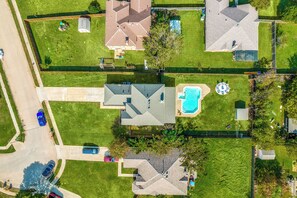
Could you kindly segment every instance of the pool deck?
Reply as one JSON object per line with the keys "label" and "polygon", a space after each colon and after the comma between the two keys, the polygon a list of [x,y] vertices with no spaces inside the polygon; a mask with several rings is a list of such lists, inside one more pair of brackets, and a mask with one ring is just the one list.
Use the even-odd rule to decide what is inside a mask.
{"label": "pool deck", "polygon": [[[176,86],[176,117],[195,117],[199,114],[201,113],[202,105],[201,107],[201,102],[204,98],[206,95],[210,93],[210,88],[205,84],[178,84],[180,85]],[[202,93],[202,95],[200,99],[199,100],[199,110],[194,114],[184,114],[182,111],[182,103],[180,99],[178,97],[179,93],[183,93],[183,88],[187,86],[194,87],[199,87],[201,89]]]}

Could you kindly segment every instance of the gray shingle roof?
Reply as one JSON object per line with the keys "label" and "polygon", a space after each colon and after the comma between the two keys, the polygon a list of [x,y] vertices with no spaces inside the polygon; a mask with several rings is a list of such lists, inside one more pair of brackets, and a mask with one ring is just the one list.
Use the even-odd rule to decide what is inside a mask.
{"label": "gray shingle roof", "polygon": [[166,88],[164,84],[141,84],[125,85],[105,84],[105,92],[104,105],[119,106],[124,106],[127,108],[121,112],[121,121],[122,125],[163,125],[166,123],[175,123],[175,88]]}
{"label": "gray shingle roof", "polygon": [[127,155],[124,160],[124,168],[138,168],[138,175],[132,186],[132,190],[135,194],[152,195],[166,194],[169,195],[187,195],[187,187],[188,175],[183,166],[181,166],[181,162],[179,158],[180,152],[177,148],[169,154],[165,156],[159,156],[144,152],[137,154],[130,152]]}
{"label": "gray shingle roof", "polygon": [[222,51],[245,50],[258,50],[258,12],[252,6],[248,4],[242,5],[235,7],[229,7],[229,0],[206,0],[206,10],[205,35],[206,51]]}

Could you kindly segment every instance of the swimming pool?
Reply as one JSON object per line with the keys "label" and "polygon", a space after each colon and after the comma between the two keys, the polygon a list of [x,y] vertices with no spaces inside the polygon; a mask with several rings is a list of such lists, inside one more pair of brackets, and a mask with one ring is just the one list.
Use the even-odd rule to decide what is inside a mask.
{"label": "swimming pool", "polygon": [[187,86],[183,88],[183,93],[179,93],[178,96],[178,97],[182,102],[181,106],[183,107],[181,109],[184,114],[195,114],[199,109],[199,101],[201,98],[201,90],[199,87],[195,87]]}

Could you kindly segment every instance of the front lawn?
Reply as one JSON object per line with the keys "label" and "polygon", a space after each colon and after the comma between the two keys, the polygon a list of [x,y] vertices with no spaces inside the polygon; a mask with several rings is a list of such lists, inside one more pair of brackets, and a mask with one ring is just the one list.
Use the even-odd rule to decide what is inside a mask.
{"label": "front lawn", "polygon": [[16,133],[9,111],[3,92],[0,85],[0,146],[6,146],[7,144],[15,134]]}
{"label": "front lawn", "polygon": [[261,59],[263,57],[267,58],[268,60],[272,60],[272,30],[271,23],[260,23],[259,26],[259,59]]}
{"label": "front lawn", "polygon": [[126,178],[117,176],[117,170],[118,164],[116,163],[90,162],[78,161],[66,161],[66,167],[62,176],[60,179],[61,187],[66,189],[79,195],[82,197],[89,198],[109,197],[112,198],[129,198],[133,197],[132,186],[133,178]]}
{"label": "front lawn", "polygon": [[121,72],[115,73],[103,73],[96,72],[92,73],[86,72],[42,72],[41,75],[43,82],[44,86],[51,87],[102,87],[106,83],[121,83],[125,82],[138,83],[159,83],[159,77],[154,73],[134,73],[130,72],[120,73]]}
{"label": "front lawn", "polygon": [[[208,85],[211,91],[202,101],[201,107],[202,111],[199,115],[193,118],[178,118],[177,121],[186,129],[193,132],[214,131],[220,132],[227,131],[233,131],[237,129],[240,131],[246,131],[248,128],[248,121],[243,121],[235,122],[235,106],[241,103],[248,107],[250,97],[249,90],[250,92],[248,77],[245,75],[210,75],[202,74],[204,75],[194,74],[169,74],[164,77],[165,84],[171,86],[175,86],[181,83],[199,83]],[[229,83],[231,89],[229,93],[224,96],[218,95],[215,90],[216,83],[223,81]],[[230,125],[230,127],[226,126]]]}
{"label": "front lawn", "polygon": [[[69,0],[16,0],[20,11],[22,16],[22,18],[33,17],[37,15],[53,15],[53,14],[57,15],[69,13],[70,16],[71,14],[72,13],[83,13],[87,12],[88,8],[88,7],[92,1],[93,0],[75,0],[77,1]],[[105,8],[105,0],[97,0],[104,11]]]}
{"label": "front lawn", "polygon": [[277,47],[276,54],[277,62],[276,60],[277,66],[277,68],[281,68],[292,69],[296,70],[297,68],[297,47],[296,49],[297,43],[297,24],[289,23],[285,24],[277,24],[278,32],[278,40],[279,44]]}
{"label": "front lawn", "polygon": [[183,46],[179,55],[174,58],[168,65],[168,67],[198,67],[209,68],[207,67],[214,68],[253,68],[253,62],[239,62],[233,61],[233,57],[232,53],[226,52],[205,52],[205,46],[204,41],[205,43],[204,30],[204,22],[200,21],[201,12],[193,11],[180,11],[179,14],[181,18],[182,33],[183,39]]}
{"label": "front lawn", "polygon": [[207,198],[211,197],[222,198],[227,198],[250,197],[251,183],[251,166],[252,152],[251,148],[252,144],[250,139],[205,139],[208,144],[209,154],[209,158],[206,164],[206,174],[196,180],[196,186],[191,193],[191,197],[196,198]]}
{"label": "front lawn", "polygon": [[61,135],[64,145],[77,145],[81,146],[87,143],[95,144],[99,146],[109,146],[114,137],[111,128],[119,114],[119,110],[109,109],[100,109],[99,103],[82,103],[60,102],[51,102],[50,104]]}
{"label": "front lawn", "polygon": [[153,1],[155,5],[162,4],[169,4],[173,5],[184,4],[204,4],[204,0],[177,0],[179,1],[175,0],[153,0],[152,3]]}
{"label": "front lawn", "polygon": [[[105,17],[91,18],[91,33],[79,33],[77,29],[78,24],[78,20],[66,20],[69,25],[69,29],[63,32],[58,30],[59,24],[60,21],[53,21],[31,22],[30,24],[40,57],[43,64],[47,63],[51,66],[55,68],[67,66],[69,67],[74,66],[78,67],[80,66],[84,67],[89,66],[99,66],[100,58],[113,58],[114,53],[105,46]],[[137,64],[143,64],[143,52],[131,51],[127,51],[125,54],[125,59],[115,61],[115,65],[123,66],[125,62]]]}

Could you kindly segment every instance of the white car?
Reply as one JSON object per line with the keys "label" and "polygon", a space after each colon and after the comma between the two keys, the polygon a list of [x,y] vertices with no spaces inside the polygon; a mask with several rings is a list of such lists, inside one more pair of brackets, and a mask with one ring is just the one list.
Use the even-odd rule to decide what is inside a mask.
{"label": "white car", "polygon": [[4,56],[4,52],[3,49],[0,49],[0,60],[3,60]]}

